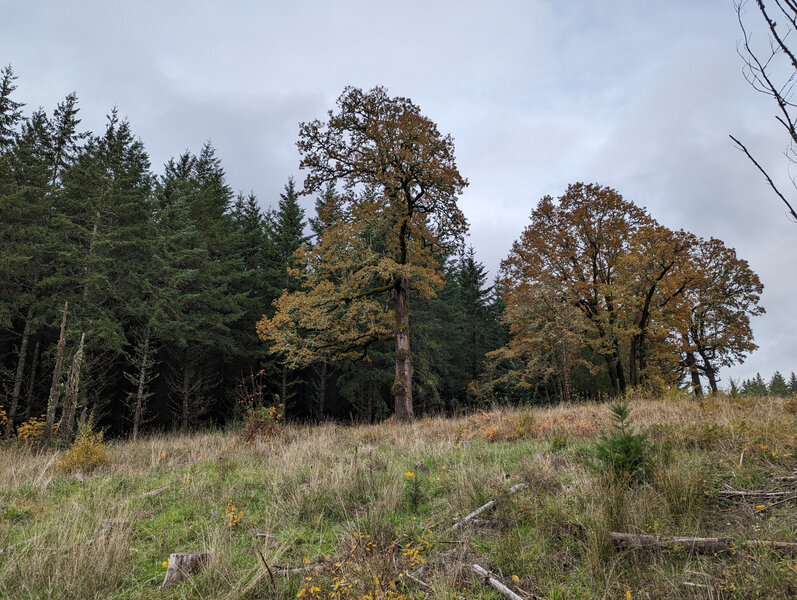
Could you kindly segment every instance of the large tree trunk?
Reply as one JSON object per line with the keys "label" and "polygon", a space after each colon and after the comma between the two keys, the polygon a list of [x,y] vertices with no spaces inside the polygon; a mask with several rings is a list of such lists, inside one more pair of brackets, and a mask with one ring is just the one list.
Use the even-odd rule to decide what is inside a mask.
{"label": "large tree trunk", "polygon": [[396,367],[395,379],[392,390],[395,403],[395,414],[398,420],[409,420],[413,418],[412,391],[412,382],[413,370],[410,352],[409,321],[409,282],[408,278],[401,278],[394,287],[396,302],[395,363]]}
{"label": "large tree trunk", "polygon": [[626,390],[627,386],[624,372],[622,363],[620,359],[619,349],[615,349],[613,359],[614,367],[616,371],[618,386],[618,391],[620,394],[624,394]]}
{"label": "large tree trunk", "polygon": [[690,374],[692,391],[693,391],[696,397],[702,397],[703,395],[701,382],[695,359],[694,353],[689,350],[686,354],[686,358],[685,362]]}
{"label": "large tree trunk", "polygon": [[64,401],[64,409],[61,420],[59,424],[59,437],[65,441],[69,441],[72,437],[73,432],[78,395],[80,372],[82,360],[85,337],[85,332],[81,336],[80,342],[73,358],[67,382]]}
{"label": "large tree trunk", "polygon": [[53,427],[55,422],[55,415],[60,395],[60,384],[63,354],[65,345],[65,331],[68,309],[68,302],[65,302],[62,315],[62,319],[56,357],[56,362],[53,373],[53,377],[47,404],[45,428],[43,434],[44,443],[48,443],[52,436]]}
{"label": "large tree trunk", "polygon": [[134,411],[133,427],[132,436],[134,442],[137,438],[142,418],[144,395],[149,354],[150,331],[148,327],[146,330],[141,360],[136,400]]}
{"label": "large tree trunk", "polygon": [[28,311],[18,355],[18,362],[16,371],[15,380],[4,437],[7,439],[10,437],[17,414],[24,370],[31,327],[32,314],[33,310],[31,305]]}
{"label": "large tree trunk", "polygon": [[614,395],[620,395],[624,393],[626,389],[626,384],[625,377],[619,355],[619,351],[616,350],[609,355],[606,355],[605,358],[611,383],[613,389]]}
{"label": "large tree trunk", "polygon": [[718,389],[716,375],[716,371],[708,358],[704,349],[698,347],[698,351],[703,361],[703,368],[708,380],[713,394],[718,394]]}

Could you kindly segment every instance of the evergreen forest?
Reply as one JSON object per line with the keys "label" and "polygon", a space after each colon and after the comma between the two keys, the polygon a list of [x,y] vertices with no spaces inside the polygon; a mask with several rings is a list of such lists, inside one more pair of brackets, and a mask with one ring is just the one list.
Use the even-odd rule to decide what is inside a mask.
{"label": "evergreen forest", "polygon": [[[261,196],[233,191],[212,143],[174,156],[165,165],[151,165],[144,142],[116,108],[110,110],[103,132],[84,131],[77,94],[70,93],[53,110],[29,110],[17,92],[17,78],[10,65],[0,72],[0,397],[6,438],[24,426],[67,441],[88,418],[116,435],[137,437],[141,432],[226,424],[253,407],[276,406],[291,420],[365,422],[462,411],[498,404],[527,404],[609,398],[637,389],[684,389],[697,396],[720,391],[721,369],[740,362],[756,348],[749,319],[764,311],[759,302],[763,286],[745,260],[723,242],[665,228],[640,204],[601,184],[572,183],[559,197],[542,197],[494,279],[466,242],[468,222],[456,202],[468,183],[456,166],[453,143],[410,99],[390,97],[385,89],[346,88],[328,118],[299,124],[297,171],[308,175],[303,182],[287,179],[280,190],[259,190]],[[797,394],[797,380],[777,374],[768,384],[761,378],[730,387],[733,394]],[[302,208],[302,196],[315,202],[311,215]]]}

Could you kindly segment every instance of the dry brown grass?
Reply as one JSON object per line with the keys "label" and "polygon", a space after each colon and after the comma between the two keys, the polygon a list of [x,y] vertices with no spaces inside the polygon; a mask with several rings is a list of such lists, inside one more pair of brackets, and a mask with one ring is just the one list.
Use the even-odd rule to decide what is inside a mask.
{"label": "dry brown grass", "polygon": [[[672,454],[657,464],[650,484],[628,487],[613,485],[588,467],[589,444],[610,427],[609,409],[600,404],[498,409],[453,419],[431,418],[358,427],[329,424],[310,426],[287,424],[277,438],[245,445],[236,432],[158,435],[111,444],[112,461],[90,476],[62,477],[53,469],[60,452],[38,452],[11,444],[0,447],[0,503],[9,508],[0,520],[0,548],[24,542],[0,558],[0,598],[227,598],[294,597],[305,583],[299,576],[272,582],[255,549],[271,564],[334,563],[365,538],[374,542],[373,555],[363,551],[336,575],[355,579],[356,567],[373,580],[394,581],[410,597],[422,597],[428,590],[398,577],[410,561],[399,549],[432,529],[419,576],[432,587],[432,596],[461,595],[484,597],[481,584],[470,576],[466,563],[478,555],[544,597],[620,597],[628,585],[643,583],[650,597],[689,597],[677,583],[680,569],[700,570],[719,588],[738,582],[741,598],[753,589],[789,590],[789,564],[770,557],[707,560],[696,556],[641,557],[615,554],[607,540],[608,530],[795,539],[797,510],[789,504],[755,516],[748,504],[725,506],[713,496],[721,485],[769,485],[796,466],[797,417],[786,400],[710,398],[700,402],[677,397],[655,400],[632,399],[630,412],[635,425]],[[163,577],[162,561],[173,551],[209,551],[214,557],[206,571],[192,582],[161,594],[150,582]],[[488,516],[491,526],[467,528],[455,537],[445,531],[454,521],[521,480],[530,486]],[[422,497],[418,504],[408,498],[407,471],[416,476]],[[364,597],[378,589],[361,578],[348,597]],[[102,521],[126,519],[131,527],[102,531]],[[233,528],[224,514],[230,504],[241,512]],[[333,568],[312,579],[321,586],[330,584]],[[167,485],[168,491],[146,498],[144,492]],[[747,451],[742,469],[736,465],[742,448]]]}

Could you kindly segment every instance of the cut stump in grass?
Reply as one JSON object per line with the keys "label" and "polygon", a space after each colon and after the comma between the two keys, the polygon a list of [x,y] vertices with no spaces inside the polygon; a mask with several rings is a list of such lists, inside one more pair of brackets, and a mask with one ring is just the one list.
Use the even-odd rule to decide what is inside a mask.
{"label": "cut stump in grass", "polygon": [[182,581],[199,572],[207,563],[210,557],[209,553],[199,552],[191,553],[174,553],[170,555],[167,571],[161,588]]}
{"label": "cut stump in grass", "polygon": [[646,549],[657,550],[672,547],[678,547],[700,553],[719,553],[728,552],[740,548],[768,548],[786,554],[797,555],[797,543],[762,540],[736,540],[729,538],[710,538],[648,535],[616,532],[610,532],[611,540],[615,546],[628,549]]}

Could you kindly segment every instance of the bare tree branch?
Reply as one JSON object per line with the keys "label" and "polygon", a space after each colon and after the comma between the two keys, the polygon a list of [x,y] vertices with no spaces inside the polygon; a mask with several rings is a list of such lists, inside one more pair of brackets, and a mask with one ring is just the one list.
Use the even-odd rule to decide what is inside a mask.
{"label": "bare tree branch", "polygon": [[732,135],[728,135],[738,147],[744,152],[749,159],[759,170],[763,174],[770,186],[781,199],[787,207],[793,219],[797,222],[797,213],[795,210],[785,197],[779,190],[768,174],[764,169],[753,157],[745,146],[737,139]]}

